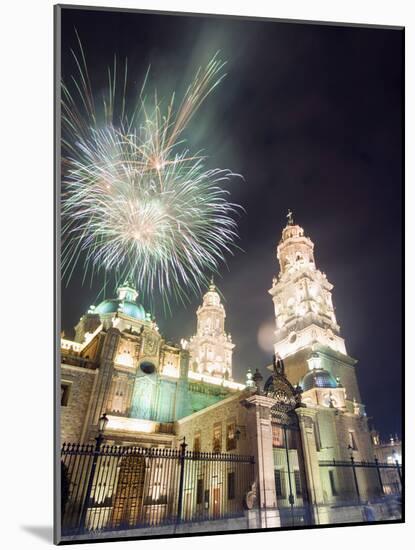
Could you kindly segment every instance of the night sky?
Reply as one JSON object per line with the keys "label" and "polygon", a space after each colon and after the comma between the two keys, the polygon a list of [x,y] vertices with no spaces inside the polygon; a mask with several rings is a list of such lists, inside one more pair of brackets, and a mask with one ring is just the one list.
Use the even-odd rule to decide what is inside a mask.
{"label": "night sky", "polygon": [[[227,256],[217,283],[225,298],[226,326],[236,345],[233,364],[234,379],[244,382],[246,370],[258,368],[265,374],[273,352],[258,345],[258,331],[273,324],[273,303],[267,291],[277,270],[276,247],[290,207],[296,220],[315,243],[316,264],[334,285],[333,301],[348,353],[358,359],[357,374],[366,410],[383,436],[401,432],[402,354],[402,210],[403,32],[397,29],[357,28],[267,21],[64,9],[62,13],[62,70],[65,80],[76,71],[69,49],[76,47],[75,27],[81,37],[94,89],[101,90],[106,84],[106,71],[116,53],[120,61],[127,57],[131,84],[140,88],[147,68],[151,63],[150,84],[162,91],[182,90],[198,66],[205,63],[218,49],[227,61],[226,78],[199,110],[185,134],[193,150],[205,149],[211,167],[229,168],[245,177],[230,183],[231,200],[243,206],[246,212],[239,218],[240,252]],[[81,265],[62,294],[62,325],[68,334],[91,303],[96,303],[102,280],[82,284],[83,271]],[[161,334],[175,342],[196,332],[196,311],[202,296],[196,296],[185,306],[178,304],[170,317],[155,311]]]}

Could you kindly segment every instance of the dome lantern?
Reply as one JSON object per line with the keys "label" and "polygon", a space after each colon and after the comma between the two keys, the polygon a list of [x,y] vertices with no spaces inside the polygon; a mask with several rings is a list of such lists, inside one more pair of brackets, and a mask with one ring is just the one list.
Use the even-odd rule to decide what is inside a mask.
{"label": "dome lantern", "polygon": [[107,299],[103,301],[94,309],[93,313],[101,315],[114,314],[122,314],[140,321],[149,320],[144,307],[136,301],[138,293],[132,280],[126,278],[125,282],[118,287],[117,292],[118,298],[112,299]]}
{"label": "dome lantern", "polygon": [[123,284],[118,287],[117,292],[118,298],[121,300],[126,300],[134,303],[138,296],[138,293],[133,282],[131,278],[127,278]]}
{"label": "dome lantern", "polygon": [[321,367],[321,359],[317,352],[313,352],[307,361],[309,368],[310,372],[311,371],[315,369],[320,369]]}

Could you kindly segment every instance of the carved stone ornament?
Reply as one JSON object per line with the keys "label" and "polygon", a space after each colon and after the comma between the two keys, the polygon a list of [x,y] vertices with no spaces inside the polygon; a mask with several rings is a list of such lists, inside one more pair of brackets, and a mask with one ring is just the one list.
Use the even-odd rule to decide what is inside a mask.
{"label": "carved stone ornament", "polygon": [[274,367],[273,375],[267,380],[264,389],[266,395],[276,400],[276,402],[272,408],[273,413],[279,412],[287,414],[301,405],[301,392],[298,388],[294,388],[285,375],[285,371],[284,364],[282,359],[274,355],[273,363]]}
{"label": "carved stone ornament", "polygon": [[144,354],[147,355],[155,355],[157,350],[157,339],[150,336],[146,336],[148,337],[145,337],[144,348]]}

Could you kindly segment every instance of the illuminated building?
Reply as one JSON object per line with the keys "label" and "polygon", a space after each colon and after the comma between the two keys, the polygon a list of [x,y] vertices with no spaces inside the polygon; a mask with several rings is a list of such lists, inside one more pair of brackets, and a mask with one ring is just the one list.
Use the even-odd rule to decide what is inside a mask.
{"label": "illuminated building", "polygon": [[309,360],[312,352],[321,367],[329,372],[344,388],[346,398],[350,404],[356,402],[364,413],[364,406],[361,401],[355,370],[356,360],[347,354],[345,342],[340,333],[340,327],[337,322],[332,297],[333,286],[324,273],[317,269],[314,256],[314,245],[310,238],[305,235],[303,228],[294,223],[290,212],[288,222],[282,233],[282,237],[277,247],[277,256],[280,268],[278,277],[274,277],[272,287],[269,291],[274,304],[276,327],[274,348],[276,354],[284,360],[287,375],[292,384],[298,384],[309,370]]}
{"label": "illuminated building", "polygon": [[[233,346],[228,336],[221,333],[218,338],[224,355],[222,363],[216,362],[213,369],[208,362],[206,368],[189,371],[189,353],[187,341],[183,340],[181,346],[163,339],[156,323],[137,300],[138,294],[130,280],[118,288],[118,298],[105,300],[96,306],[91,306],[75,328],[75,342],[63,339],[61,344],[62,364],[62,411],[61,415],[62,441],[89,441],[94,435],[99,417],[106,411],[110,419],[108,429],[128,436],[134,441],[143,433],[172,432],[172,422],[222,400],[245,386],[231,380],[231,353]],[[219,296],[211,286],[198,313],[198,328],[212,318],[220,321],[219,327],[212,330],[223,330],[224,310],[219,301]],[[201,346],[209,352],[204,342],[211,342],[211,334],[207,334]],[[166,437],[149,436],[149,441],[161,440],[166,441]],[[214,360],[219,361],[217,353]]]}
{"label": "illuminated building", "polygon": [[[383,487],[378,470],[364,465],[375,464],[375,455],[382,447],[373,445],[364,405],[360,397],[355,369],[356,361],[349,356],[337,322],[331,295],[333,287],[315,264],[313,243],[294,222],[291,212],[277,249],[280,271],[270,290],[276,318],[275,353],[270,375],[262,387],[260,373],[248,371],[246,385],[232,379],[232,355],[234,344],[225,329],[225,310],[213,281],[197,311],[197,333],[188,341],[183,339],[180,345],[169,342],[160,334],[157,324],[137,301],[138,293],[128,280],[118,290],[118,296],[91,307],[77,324],[75,341],[62,340],[61,395],[61,442],[92,442],[97,432],[98,420],[104,412],[110,419],[104,434],[107,445],[177,448],[184,437],[190,451],[197,453],[227,453],[253,456],[255,480],[250,493],[258,508],[247,519],[251,527],[275,527],[294,524],[328,524],[366,521],[365,510],[369,502],[375,519],[388,519],[379,500],[387,494],[401,491],[395,472],[385,474]],[[191,518],[194,510],[212,505],[219,514],[228,506],[228,473],[218,467],[216,481],[210,486],[213,496],[212,504],[200,472],[188,481],[189,489],[184,498],[185,516]],[[145,469],[133,473],[144,488]],[[115,477],[111,481],[116,503],[120,497]],[[148,489],[158,494],[156,484],[147,480]],[[119,476],[126,481],[131,473],[129,467]],[[111,502],[104,490],[102,500]],[[168,503],[170,497],[167,492],[162,498]],[[387,480],[394,476],[394,485]],[[114,511],[108,509],[108,519]]]}
{"label": "illuminated building", "polygon": [[[290,211],[287,224],[282,233],[282,237],[277,247],[277,257],[280,269],[269,292],[273,300],[276,324],[274,349],[277,356],[283,359],[286,376],[293,386],[301,390],[301,402],[303,407],[296,410],[302,433],[305,466],[308,480],[314,479],[312,498],[320,516],[327,515],[326,522],[333,516],[333,503],[353,499],[354,486],[352,472],[335,467],[335,463],[346,463],[352,459],[357,462],[373,462],[374,456],[364,405],[361,400],[355,369],[356,360],[347,355],[345,342],[341,335],[332,300],[332,286],[325,274],[316,267],[313,242],[295,222]],[[357,472],[358,498],[373,499],[379,493],[380,487],[374,471],[362,468]]]}

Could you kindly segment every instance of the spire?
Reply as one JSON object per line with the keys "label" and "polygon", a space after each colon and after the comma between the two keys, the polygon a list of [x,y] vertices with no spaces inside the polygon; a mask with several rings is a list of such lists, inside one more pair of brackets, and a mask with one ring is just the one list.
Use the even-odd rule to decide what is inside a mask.
{"label": "spire", "polygon": [[287,224],[288,225],[293,225],[294,223],[293,217],[293,213],[290,208],[289,210],[288,208],[288,212],[286,216],[288,221]]}
{"label": "spire", "polygon": [[210,291],[215,291],[216,289],[216,287],[214,281],[214,276],[212,272],[211,276],[209,288]]}

